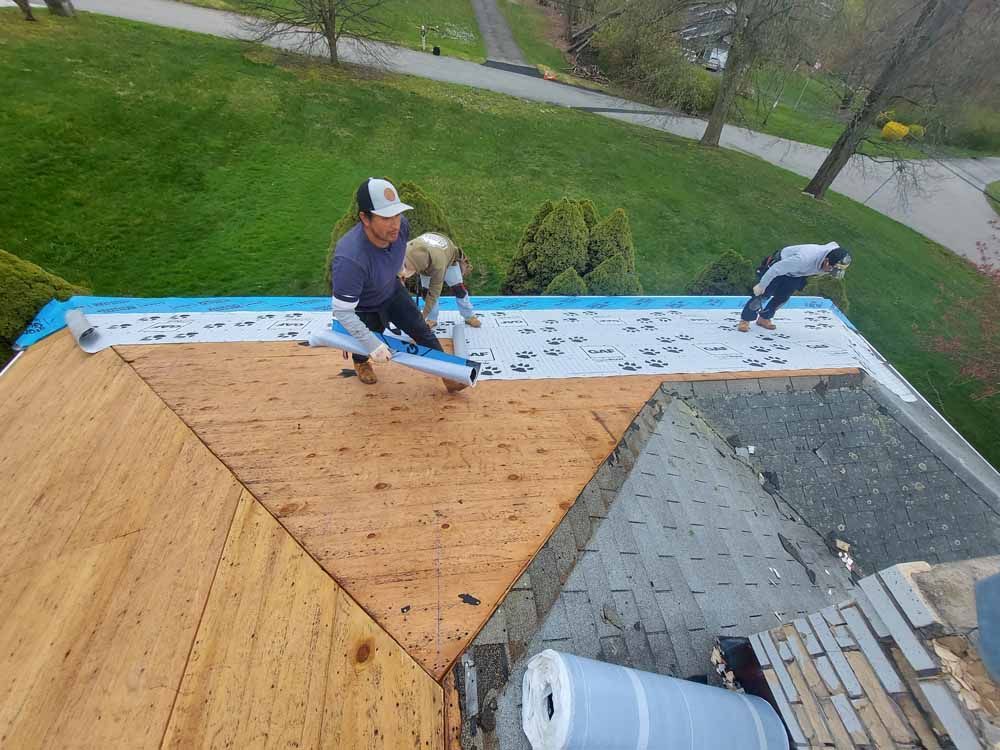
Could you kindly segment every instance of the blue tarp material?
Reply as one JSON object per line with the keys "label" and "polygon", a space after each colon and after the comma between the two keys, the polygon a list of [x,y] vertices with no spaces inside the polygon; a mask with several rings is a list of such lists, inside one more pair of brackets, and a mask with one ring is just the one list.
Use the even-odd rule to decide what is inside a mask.
{"label": "blue tarp material", "polygon": [[[81,309],[86,315],[140,313],[191,313],[259,311],[321,312],[331,310],[329,297],[295,297],[127,298],[76,296],[65,302],[53,300],[46,304],[15,343],[17,348],[25,348],[64,327],[66,310]],[[475,297],[471,299],[477,309],[486,311],[533,310],[548,309],[615,310],[716,309],[739,310],[745,304],[747,297],[723,296],[717,297],[695,296],[585,297]],[[824,298],[795,296],[785,306],[791,309],[832,309],[850,328],[855,328],[832,302]],[[454,297],[445,297],[439,301],[443,310],[457,310]]]}

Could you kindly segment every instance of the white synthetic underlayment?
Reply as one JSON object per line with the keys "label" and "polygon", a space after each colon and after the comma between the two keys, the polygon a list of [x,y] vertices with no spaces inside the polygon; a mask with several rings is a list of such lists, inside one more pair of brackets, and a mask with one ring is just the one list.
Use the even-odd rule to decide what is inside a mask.
{"label": "white synthetic underlayment", "polygon": [[[592,377],[633,374],[708,373],[860,367],[906,401],[917,399],[909,387],[888,367],[881,356],[858,334],[829,309],[784,309],[776,317],[777,331],[770,332],[752,324],[749,334],[736,331],[740,313],[733,310],[617,310],[605,311],[560,309],[556,310],[481,311],[482,328],[461,327],[465,334],[455,344],[455,353],[483,363],[480,380]],[[306,341],[310,333],[328,329],[331,319],[330,312],[221,312],[161,314],[88,314],[87,318],[103,346],[135,344],[261,341]],[[450,338],[452,325],[460,320],[457,311],[443,311],[435,332],[442,338]]]}

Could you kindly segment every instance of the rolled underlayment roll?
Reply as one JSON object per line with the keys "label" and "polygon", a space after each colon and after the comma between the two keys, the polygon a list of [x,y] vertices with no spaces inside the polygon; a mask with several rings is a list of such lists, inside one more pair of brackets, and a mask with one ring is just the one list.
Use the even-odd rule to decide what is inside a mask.
{"label": "rolled underlayment roll", "polygon": [[534,750],[651,750],[655,748],[674,750],[789,750],[786,728],[772,707],[763,699],[709,686],[558,652],[548,649],[530,659],[523,679],[522,726]]}
{"label": "rolled underlayment roll", "polygon": [[[374,334],[395,352],[391,361],[425,373],[472,386],[476,384],[481,367],[480,363],[380,334]],[[332,329],[310,334],[308,341],[310,346],[327,346],[357,354],[368,355],[368,351],[335,320]]]}
{"label": "rolled underlayment roll", "polygon": [[72,308],[65,313],[65,324],[78,344],[86,353],[94,354],[110,345],[101,340],[100,333],[92,327],[82,310]]}

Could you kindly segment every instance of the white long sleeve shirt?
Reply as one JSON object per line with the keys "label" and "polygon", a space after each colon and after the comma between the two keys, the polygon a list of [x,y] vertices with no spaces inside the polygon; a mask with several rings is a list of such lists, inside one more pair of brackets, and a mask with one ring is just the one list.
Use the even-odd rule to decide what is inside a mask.
{"label": "white long sleeve shirt", "polygon": [[832,242],[823,245],[813,244],[794,245],[781,249],[781,259],[773,264],[761,278],[759,285],[765,289],[777,276],[790,276],[799,277],[816,275],[824,272],[821,267],[824,260],[831,251],[839,247],[838,243]]}

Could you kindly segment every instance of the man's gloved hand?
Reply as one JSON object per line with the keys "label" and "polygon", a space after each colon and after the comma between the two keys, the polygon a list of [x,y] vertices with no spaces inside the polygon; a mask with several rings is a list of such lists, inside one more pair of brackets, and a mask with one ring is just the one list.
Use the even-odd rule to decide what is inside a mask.
{"label": "man's gloved hand", "polygon": [[372,361],[382,364],[388,362],[392,359],[393,353],[391,349],[384,343],[383,343],[368,355]]}
{"label": "man's gloved hand", "polygon": [[752,289],[754,296],[761,296],[765,293],[765,288],[761,285],[757,284]]}

